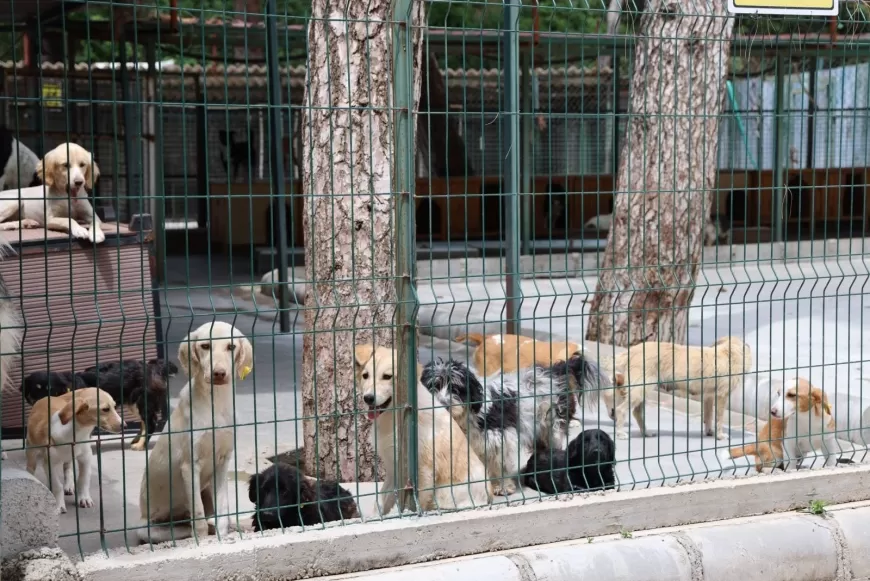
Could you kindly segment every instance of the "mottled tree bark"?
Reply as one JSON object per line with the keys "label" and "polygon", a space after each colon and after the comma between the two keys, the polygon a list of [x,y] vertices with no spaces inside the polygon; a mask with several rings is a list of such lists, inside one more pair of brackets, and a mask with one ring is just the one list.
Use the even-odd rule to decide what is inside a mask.
{"label": "mottled tree bark", "polygon": [[[351,2],[344,0],[313,0],[309,28],[308,74],[303,115],[303,193],[305,197],[304,223],[307,279],[311,282],[306,300],[306,329],[303,350],[303,395],[305,466],[309,473],[343,481],[373,481],[378,473],[373,450],[369,445],[370,422],[361,413],[361,395],[355,392],[353,344],[374,341],[376,345],[392,346],[396,331],[394,317],[396,299],[393,233],[395,200],[391,188],[393,160],[392,65],[390,0]],[[420,94],[422,34],[420,25],[413,27],[414,51],[414,94],[415,112]],[[423,24],[424,1],[413,1],[413,22]]]}
{"label": "mottled tree bark", "polygon": [[648,340],[685,342],[687,332],[688,306],[692,299],[704,241],[704,229],[717,173],[718,124],[734,20],[727,15],[725,0],[700,3],[683,0],[651,0],[640,23],[631,88],[627,133],[618,173],[613,219],[595,296],[592,300],[587,339],[626,347]]}

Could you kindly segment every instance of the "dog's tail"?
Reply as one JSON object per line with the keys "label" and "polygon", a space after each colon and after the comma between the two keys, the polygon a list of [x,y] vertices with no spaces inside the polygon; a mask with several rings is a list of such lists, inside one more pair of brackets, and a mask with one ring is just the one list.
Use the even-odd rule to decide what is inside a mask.
{"label": "dog's tail", "polygon": [[481,345],[485,341],[486,337],[485,335],[478,333],[469,333],[469,334],[457,336],[454,340],[455,342],[464,343],[469,343],[475,346]]}

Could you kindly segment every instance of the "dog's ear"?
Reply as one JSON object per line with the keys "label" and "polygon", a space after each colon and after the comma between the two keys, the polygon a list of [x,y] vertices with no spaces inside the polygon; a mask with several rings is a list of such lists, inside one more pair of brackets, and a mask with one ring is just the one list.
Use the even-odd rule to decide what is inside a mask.
{"label": "dog's ear", "polygon": [[252,346],[249,340],[244,337],[240,337],[235,352],[235,365],[236,371],[240,379],[244,380],[249,373],[251,372],[253,363]]}
{"label": "dog's ear", "polygon": [[64,426],[72,420],[73,416],[77,415],[82,412],[87,410],[89,406],[88,402],[83,397],[79,398],[74,397],[62,408],[59,414],[59,419]]}
{"label": "dog's ear", "polygon": [[100,176],[100,171],[98,166],[92,156],[90,162],[87,168],[86,177],[86,187],[88,191],[92,191],[95,183],[96,183]]}
{"label": "dog's ear", "polygon": [[620,386],[620,387],[625,385],[625,376],[623,373],[619,372],[614,372],[613,382],[615,386]]}
{"label": "dog's ear", "polygon": [[823,416],[824,414],[833,415],[832,410],[827,397],[821,390],[812,389],[810,393],[814,410],[818,415]]}
{"label": "dog's ear", "polygon": [[198,356],[195,343],[197,339],[194,336],[195,332],[190,332],[179,345],[178,358],[181,365],[187,375],[191,377],[191,355],[194,362],[198,362]]}
{"label": "dog's ear", "polygon": [[46,188],[52,189],[55,184],[53,164],[49,161],[46,165],[46,158],[40,159],[36,166],[35,173],[44,185]]}
{"label": "dog's ear", "polygon": [[372,357],[374,350],[374,345],[370,344],[360,344],[355,346],[354,352],[355,362],[354,360],[356,371],[359,372],[362,368]]}

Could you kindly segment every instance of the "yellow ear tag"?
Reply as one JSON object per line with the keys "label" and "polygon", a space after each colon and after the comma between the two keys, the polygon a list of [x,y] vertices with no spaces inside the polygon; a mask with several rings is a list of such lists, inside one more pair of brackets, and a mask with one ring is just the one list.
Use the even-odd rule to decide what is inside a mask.
{"label": "yellow ear tag", "polygon": [[826,402],[823,402],[823,408],[826,413],[830,415],[832,414],[830,405]]}
{"label": "yellow ear tag", "polygon": [[244,366],[240,371],[240,376],[243,381],[250,373],[251,373],[252,369],[250,366]]}

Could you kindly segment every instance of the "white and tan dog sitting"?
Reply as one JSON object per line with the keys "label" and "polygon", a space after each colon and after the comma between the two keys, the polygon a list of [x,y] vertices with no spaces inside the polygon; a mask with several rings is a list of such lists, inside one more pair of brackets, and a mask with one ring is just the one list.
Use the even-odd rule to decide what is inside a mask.
{"label": "white and tan dog sitting", "polygon": [[[443,510],[486,505],[491,501],[492,494],[483,463],[469,447],[465,433],[456,425],[447,409],[437,403],[419,381],[419,364],[417,375],[414,379],[418,405],[417,417],[418,451],[418,498],[421,511]],[[403,412],[393,408],[393,384],[397,355],[394,350],[361,343],[355,347],[355,360],[357,379],[367,410],[367,417],[376,424],[371,432],[372,444],[383,465],[386,477],[378,494],[377,505],[381,515],[389,514],[396,502],[395,443],[397,438],[395,414]]]}
{"label": "white and tan dog sitting", "polygon": [[804,378],[796,377],[788,380],[775,395],[770,410],[771,418],[785,420],[783,444],[784,466],[786,470],[792,465],[802,466],[803,459],[817,450],[821,450],[825,459],[823,466],[827,467],[836,465],[840,450],[836,441],[836,424],[828,398],[821,389],[814,386]]}
{"label": "white and tan dog sitting", "polygon": [[615,420],[617,437],[625,440],[628,436],[628,411],[631,410],[644,436],[651,437],[655,435],[654,431],[648,430],[645,424],[645,409],[646,398],[658,391],[659,386],[665,389],[684,391],[703,398],[703,417],[706,435],[724,439],[723,418],[731,391],[752,368],[752,353],[743,341],[735,337],[722,337],[709,347],[688,346],[669,343],[646,342],[635,345],[615,357],[614,366],[617,386],[611,416]]}
{"label": "white and tan dog sitting", "polygon": [[[95,506],[89,491],[93,466],[93,454],[91,446],[91,434],[96,426],[114,433],[122,431],[123,423],[115,408],[115,402],[109,394],[97,388],[88,387],[66,393],[56,397],[45,397],[34,404],[28,421],[26,443],[27,470],[34,475],[39,464],[43,465],[50,489],[54,495],[59,513],[66,513],[64,495],[77,494],[79,507],[88,508]],[[72,465],[73,460],[77,462],[78,478],[74,483]]]}
{"label": "white and tan dog sitting", "polygon": [[[141,542],[161,542],[188,537],[194,533],[200,538],[213,530],[224,536],[229,530],[228,470],[234,447],[235,430],[234,395],[235,375],[243,380],[252,369],[252,345],[240,331],[228,323],[216,322],[202,325],[188,335],[179,347],[178,359],[190,379],[181,392],[178,402],[150,455],[140,486],[140,514],[149,526],[138,531]],[[214,525],[206,520],[214,518]]]}
{"label": "white and tan dog sitting", "polygon": [[[70,234],[74,237],[101,244],[105,239],[100,220],[88,199],[87,190],[92,190],[99,176],[99,170],[90,152],[75,143],[64,143],[49,151],[38,164],[36,170],[37,176],[45,184],[0,192],[0,230],[42,227],[47,229]],[[79,219],[85,226],[78,224]]]}

